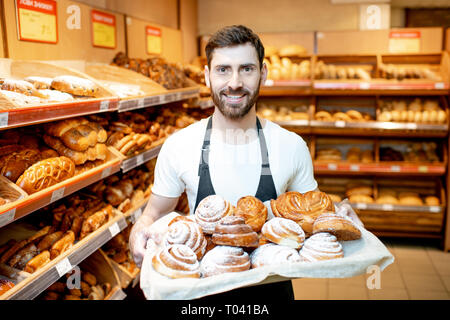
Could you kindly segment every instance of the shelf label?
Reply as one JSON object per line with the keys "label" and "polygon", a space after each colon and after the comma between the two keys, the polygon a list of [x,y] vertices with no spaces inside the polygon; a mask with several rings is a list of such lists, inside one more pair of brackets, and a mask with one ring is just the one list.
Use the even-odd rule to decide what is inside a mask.
{"label": "shelf label", "polygon": [[268,79],[266,80],[264,85],[267,86],[273,86],[274,84],[274,80],[270,79]]}
{"label": "shelf label", "polygon": [[51,201],[50,202],[52,203],[61,199],[64,195],[65,187],[63,187],[54,191],[53,192],[51,197]]}
{"label": "shelf label", "polygon": [[362,210],[368,209],[367,208],[367,204],[365,203],[356,203],[356,208]]}
{"label": "shelf label", "polygon": [[137,221],[142,214],[142,208],[140,208],[133,212],[133,213],[130,217],[133,224]]}
{"label": "shelf label", "polygon": [[162,33],[160,28],[158,28],[150,26],[146,26],[145,33],[146,31],[146,42],[147,54],[161,54],[162,52]]}
{"label": "shelf label", "polygon": [[406,125],[406,129],[413,130],[417,130],[417,124],[415,123],[407,123]]}
{"label": "shelf label", "polygon": [[68,258],[66,258],[64,259],[56,265],[56,269],[59,276],[60,277],[64,276],[67,273],[71,270],[72,270],[73,267],[70,262]]}
{"label": "shelf label", "polygon": [[353,171],[360,171],[360,169],[359,165],[358,165],[352,164],[354,165],[350,165],[350,170]]}
{"label": "shelf label", "polygon": [[58,42],[57,21],[57,5],[56,1],[50,0],[16,0],[17,17],[19,40],[38,42],[51,43],[55,44]]}
{"label": "shelf label", "polygon": [[420,53],[421,31],[407,31],[390,31],[389,36],[389,52],[394,53]]}
{"label": "shelf label", "polygon": [[436,89],[445,89],[445,85],[444,82],[438,82],[434,84],[435,88]]}
{"label": "shelf label", "polygon": [[390,171],[393,172],[399,172],[401,171],[401,167],[397,165],[394,165],[390,167]]}
{"label": "shelf label", "polygon": [[394,206],[390,204],[383,204],[382,206],[382,210],[387,211],[392,211],[394,208]]}
{"label": "shelf label", "polygon": [[161,96],[157,95],[159,96],[148,97],[144,99],[144,105],[151,106],[159,104],[161,100]]}
{"label": "shelf label", "polygon": [[137,108],[144,108],[145,106],[144,99],[142,98],[143,99],[138,99],[137,102]]}
{"label": "shelf label", "polygon": [[140,154],[136,156],[136,160],[137,166],[139,166],[143,164],[144,162],[144,155],[142,154]]}
{"label": "shelf label", "polygon": [[109,230],[111,234],[111,237],[115,237],[116,235],[120,233],[120,228],[117,222],[115,223],[109,227]]}
{"label": "shelf label", "polygon": [[429,209],[430,213],[431,212],[437,213],[441,211],[441,208],[438,206],[430,206]]}
{"label": "shelf label", "polygon": [[14,220],[15,216],[16,207],[2,214],[0,214],[0,227],[2,227],[8,224],[12,221]]}
{"label": "shelf label", "polygon": [[8,126],[9,114],[8,112],[2,112],[4,113],[0,113],[0,128],[4,128]]}
{"label": "shelf label", "polygon": [[341,120],[339,121],[335,121],[335,126],[338,127],[342,128],[346,126],[346,122]]}
{"label": "shelf label", "polygon": [[333,163],[329,163],[327,166],[329,170],[337,170],[337,165]]}
{"label": "shelf label", "polygon": [[419,166],[418,169],[419,172],[423,173],[427,173],[428,171],[428,166]]}
{"label": "shelf label", "polygon": [[171,94],[167,94],[163,96],[162,97],[162,102],[169,103],[175,101],[177,101],[177,93],[169,93]]}
{"label": "shelf label", "polygon": [[109,109],[109,105],[110,101],[108,100],[103,100],[105,101],[101,101],[100,104],[100,111],[107,111]]}
{"label": "shelf label", "polygon": [[359,84],[359,88],[363,90],[367,90],[370,89],[370,83],[366,82],[363,82]]}
{"label": "shelf label", "polygon": [[93,37],[92,35],[93,46],[96,47],[107,48],[112,49],[116,48],[116,20],[115,15],[110,14],[102,12],[95,10],[91,10],[92,25],[92,29]]}
{"label": "shelf label", "polygon": [[106,178],[107,177],[111,174],[112,167],[108,167],[106,168],[102,171],[101,178],[102,179]]}

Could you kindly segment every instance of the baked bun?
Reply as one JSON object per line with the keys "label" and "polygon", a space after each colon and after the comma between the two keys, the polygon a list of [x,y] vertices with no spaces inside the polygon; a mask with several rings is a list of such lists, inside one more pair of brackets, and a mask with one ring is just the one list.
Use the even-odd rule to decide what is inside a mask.
{"label": "baked bun", "polygon": [[315,113],[315,119],[319,121],[332,121],[333,119],[332,115],[329,112],[325,111],[322,110]]}
{"label": "baked bun", "polygon": [[236,209],[233,215],[243,217],[246,224],[250,226],[255,232],[259,232],[266,221],[268,213],[267,208],[262,201],[257,198],[253,196],[246,196],[239,199],[237,203]]}
{"label": "baked bun", "polygon": [[264,224],[261,232],[264,237],[268,240],[272,242],[280,245],[289,247],[297,249],[301,248],[305,240],[305,234],[302,229],[295,221],[283,218],[275,217],[270,220]]}
{"label": "baked bun", "polygon": [[152,259],[152,265],[155,270],[161,274],[171,278],[200,278],[200,266],[195,253],[192,249],[185,245],[179,244],[175,244],[170,246],[162,248]]}
{"label": "baked bun", "polygon": [[370,196],[361,194],[356,194],[358,195],[353,195],[348,197],[349,202],[354,203],[374,203],[374,199]]}
{"label": "baked bun", "polygon": [[186,245],[194,251],[199,261],[202,258],[206,251],[207,242],[204,236],[200,226],[194,222],[188,219],[181,219],[170,224],[164,240],[165,245],[168,246],[175,244],[182,244]]}
{"label": "baked bun", "polygon": [[322,232],[327,232],[333,234],[339,241],[354,240],[361,238],[361,233],[359,229],[349,220],[341,216],[334,214],[328,214],[326,213],[319,216],[315,221],[313,227],[313,235]]}
{"label": "baked bun", "polygon": [[344,254],[342,246],[337,240],[335,236],[329,233],[322,232],[313,235],[306,240],[302,248],[299,253],[303,261],[310,262],[335,259],[344,257]]}
{"label": "baked bun", "polygon": [[257,233],[253,231],[249,225],[245,224],[245,220],[241,217],[233,216],[227,216],[220,220],[218,224],[215,226],[215,230],[212,236],[212,241],[217,245],[222,245],[244,247],[258,247],[259,239]]}
{"label": "baked bun", "polygon": [[285,218],[293,220],[299,224],[305,233],[312,233],[312,226],[316,218],[321,214],[327,211],[330,212],[335,212],[334,206],[330,198],[326,193],[318,191],[312,191],[308,192],[303,195],[299,192],[291,191],[281,195],[275,200],[271,200],[271,206],[273,214],[277,217]]}
{"label": "baked bun", "polygon": [[431,206],[438,206],[440,205],[440,201],[438,197],[434,196],[427,196],[425,199],[425,201],[426,205]]}
{"label": "baked bun", "polygon": [[194,215],[195,221],[201,226],[203,233],[210,234],[214,233],[215,227],[218,222],[224,217],[233,214],[233,208],[231,204],[220,196],[218,195],[210,195],[202,200],[198,205],[195,211]]}
{"label": "baked bun", "polygon": [[217,246],[212,249],[206,253],[201,262],[200,269],[201,267],[201,273],[203,277],[207,277],[224,273],[233,272],[238,272],[245,271],[250,269],[250,258],[248,254],[242,248],[229,246]]}
{"label": "baked bun", "polygon": [[280,245],[272,244],[266,244],[259,247],[250,254],[251,268],[256,268],[264,266],[271,265],[290,263],[300,262],[302,261],[297,250],[293,249],[293,248]]}

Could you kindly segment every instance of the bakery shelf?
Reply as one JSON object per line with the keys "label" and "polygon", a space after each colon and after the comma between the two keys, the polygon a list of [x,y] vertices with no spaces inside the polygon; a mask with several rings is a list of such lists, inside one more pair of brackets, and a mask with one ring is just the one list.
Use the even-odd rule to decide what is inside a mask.
{"label": "bakery shelf", "polygon": [[165,140],[166,139],[160,139],[160,140],[153,144],[152,144],[151,148],[137,155],[123,160],[120,167],[122,172],[125,173],[157,157],[163,144]]}
{"label": "bakery shelf", "polygon": [[378,175],[401,176],[403,175],[408,176],[413,175],[436,176],[441,176],[446,174],[446,165],[441,163],[437,164],[429,163],[431,164],[416,164],[396,162],[394,163],[386,163],[382,162],[376,163],[372,163],[340,162],[314,161],[314,170],[315,174],[331,175]]}
{"label": "bakery shelf", "polygon": [[133,282],[139,278],[140,273],[140,269],[136,267],[137,268],[133,271],[135,272],[130,272],[125,268],[118,263],[108,257],[106,253],[101,249],[99,249],[99,250],[104,257],[111,265],[117,275],[119,280],[119,284],[123,290],[124,289],[126,288]]}
{"label": "bakery shelf", "polygon": [[84,172],[45,189],[30,195],[27,195],[16,201],[12,202],[0,207],[0,220],[2,223],[0,227],[19,219],[45,206],[58,200],[83,188],[95,182],[103,179],[119,171],[123,156],[114,149],[109,146],[107,156],[105,163]]}
{"label": "bakery shelf", "polygon": [[0,297],[0,300],[29,300],[36,297],[47,288],[72,269],[72,268],[80,263],[103,245],[110,240],[122,230],[126,228],[127,223],[122,214],[117,213],[116,216],[98,229],[73,245],[70,249],[64,252],[54,259],[32,274],[21,271],[19,275],[21,280],[15,286]]}

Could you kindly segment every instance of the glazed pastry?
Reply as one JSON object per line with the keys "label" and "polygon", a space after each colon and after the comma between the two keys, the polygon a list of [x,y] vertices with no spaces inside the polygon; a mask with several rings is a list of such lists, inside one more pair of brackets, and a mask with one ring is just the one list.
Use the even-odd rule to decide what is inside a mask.
{"label": "glazed pastry", "polygon": [[275,265],[280,264],[300,262],[302,261],[297,250],[292,248],[281,245],[269,244],[264,244],[253,251],[250,255],[251,264],[251,268],[255,268],[270,265]]}
{"label": "glazed pastry", "polygon": [[275,217],[270,220],[264,224],[261,232],[264,237],[270,241],[277,244],[297,249],[301,248],[305,240],[305,234],[302,229],[295,221],[283,218]]}
{"label": "glazed pastry", "polygon": [[75,240],[75,236],[73,232],[69,230],[65,233],[63,237],[54,243],[50,250],[50,259],[52,260],[68,249],[72,246]]}
{"label": "glazed pastry", "polygon": [[236,209],[233,215],[243,217],[246,224],[250,226],[255,232],[259,232],[267,219],[268,212],[266,207],[261,200],[253,196],[247,196],[239,199],[237,203]]}
{"label": "glazed pastry", "polygon": [[293,220],[298,223],[306,234],[312,233],[312,226],[316,218],[321,214],[327,211],[330,212],[335,212],[334,206],[330,198],[326,193],[318,191],[312,191],[308,192],[303,195],[299,192],[291,191],[281,195],[275,200],[271,200],[271,206],[273,214],[277,217],[285,218]]}
{"label": "glazed pastry", "polygon": [[245,247],[257,247],[259,241],[257,233],[253,231],[249,225],[245,224],[245,220],[241,217],[233,216],[228,216],[221,219],[217,225],[215,226],[215,230],[212,236],[212,241],[217,245],[223,245]]}
{"label": "glazed pastry", "polygon": [[214,233],[215,227],[222,218],[229,215],[233,214],[233,208],[231,204],[220,196],[216,195],[212,195],[205,198],[199,203],[194,215],[196,221],[200,226],[205,234],[210,234]]}
{"label": "glazed pastry", "polygon": [[41,160],[41,155],[39,150],[33,149],[26,149],[19,151],[3,157],[0,160],[1,166],[0,170],[0,174],[4,176],[13,182],[16,182],[26,169],[35,163]]}
{"label": "glazed pastry", "polygon": [[103,224],[107,222],[112,215],[112,207],[111,205],[107,205],[106,207],[96,212],[83,221],[80,233],[80,240],[84,238],[89,234],[101,227]]}
{"label": "glazed pastry", "polygon": [[305,241],[304,245],[299,253],[303,261],[310,262],[325,260],[335,259],[344,257],[342,245],[338,242],[336,237],[329,233],[323,232],[321,233],[317,233],[313,235]]}
{"label": "glazed pastry", "polygon": [[349,220],[345,218],[335,214],[328,214],[326,213],[319,216],[315,221],[313,227],[313,235],[322,232],[327,232],[332,234],[336,237],[338,241],[343,240],[343,241],[350,240],[355,240],[361,238],[361,233],[359,229]]}
{"label": "glazed pastry", "polygon": [[176,222],[170,224],[164,240],[166,247],[175,244],[182,244],[186,245],[194,251],[199,261],[202,258],[206,251],[207,242],[199,225],[189,219],[185,218],[185,219],[174,221]]}
{"label": "glazed pastry", "polygon": [[29,273],[33,273],[40,268],[50,261],[50,251],[46,250],[40,253],[30,260],[29,260],[25,266],[24,271]]}
{"label": "glazed pastry", "polygon": [[236,272],[245,271],[250,269],[250,258],[248,254],[240,247],[225,246],[216,246],[211,250],[206,253],[202,260],[200,265],[202,277],[206,277],[231,272]]}
{"label": "glazed pastry", "polygon": [[90,126],[86,125],[82,125],[72,128],[63,134],[60,138],[64,145],[69,148],[76,151],[84,151],[90,147],[94,147],[97,142],[97,134]]}
{"label": "glazed pastry", "polygon": [[200,266],[195,253],[192,249],[185,245],[179,244],[175,244],[164,248],[152,257],[152,266],[157,272],[170,278],[200,278]]}
{"label": "glazed pastry", "polygon": [[60,137],[66,132],[71,129],[79,126],[80,125],[86,125],[90,123],[87,119],[79,117],[75,117],[77,118],[72,118],[50,123],[45,125],[44,127],[46,132],[50,135],[56,137]]}

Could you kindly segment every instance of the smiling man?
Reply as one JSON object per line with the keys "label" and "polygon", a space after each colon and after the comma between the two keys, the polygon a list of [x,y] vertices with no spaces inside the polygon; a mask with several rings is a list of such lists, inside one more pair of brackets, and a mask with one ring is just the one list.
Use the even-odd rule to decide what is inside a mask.
{"label": "smiling man", "polygon": [[[150,224],[164,215],[174,210],[180,196],[185,190],[189,201],[190,213],[194,213],[200,201],[209,195],[218,194],[235,205],[242,196],[252,195],[263,201],[268,208],[270,218],[270,200],[287,191],[297,191],[303,193],[317,189],[317,183],[313,176],[313,167],[309,151],[306,144],[301,137],[265,119],[259,119],[256,115],[256,103],[261,85],[265,82],[267,75],[267,67],[263,64],[264,48],[258,36],[245,26],[230,26],[220,30],[211,37],[206,47],[208,65],[204,68],[206,84],[210,87],[215,107],[213,115],[207,119],[202,120],[170,136],[163,145],[156,164],[151,198],[143,214],[133,228],[130,237],[130,248],[136,263],[140,265],[144,256],[147,239],[156,237],[148,232]],[[268,296],[272,299],[294,299],[291,281],[283,282],[234,290],[214,297],[220,299],[228,297],[255,299],[260,296]]]}

